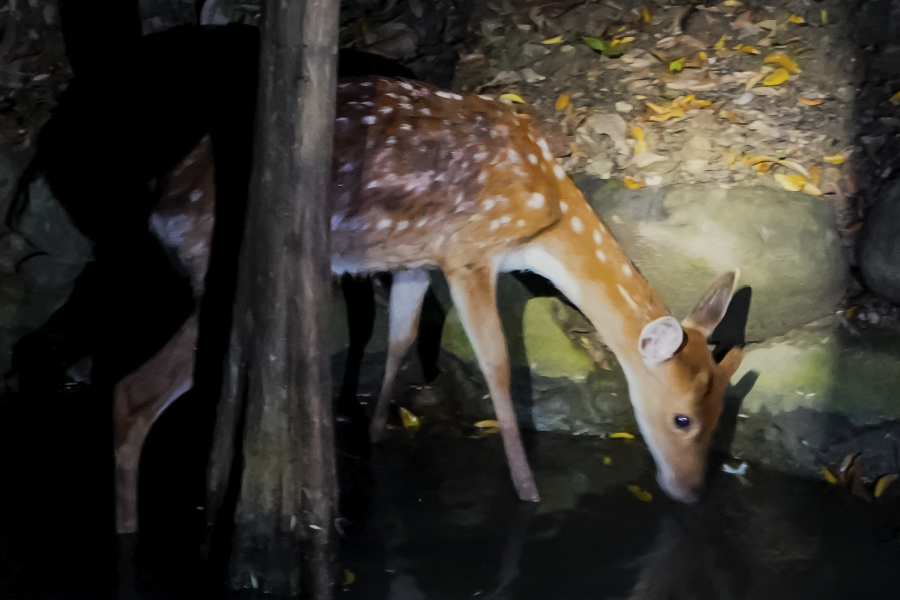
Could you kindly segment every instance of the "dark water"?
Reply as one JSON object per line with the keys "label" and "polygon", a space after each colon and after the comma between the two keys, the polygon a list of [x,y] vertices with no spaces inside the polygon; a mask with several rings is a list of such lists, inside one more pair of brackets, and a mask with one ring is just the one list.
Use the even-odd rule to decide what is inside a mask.
{"label": "dark water", "polygon": [[[518,503],[511,489],[498,436],[473,439],[452,431],[422,431],[412,434],[399,430],[366,461],[341,454],[344,542],[340,559],[356,580],[337,591],[337,598],[375,600],[494,598],[552,600],[639,598],[680,599],[827,599],[900,597],[900,505],[869,505],[842,488],[781,476],[751,466],[744,477],[718,473],[704,502],[691,508],[668,501],[654,484],[650,456],[639,442],[541,434],[529,435],[526,442],[544,502],[537,506]],[[140,539],[113,536],[111,466],[108,408],[94,398],[79,395],[41,402],[7,399],[0,406],[0,599],[184,599],[221,597],[220,591],[206,587],[196,551],[203,520],[203,451],[190,443],[196,420],[189,397],[165,415],[149,438],[143,465]],[[637,483],[654,495],[651,502],[640,501],[626,488]]]}

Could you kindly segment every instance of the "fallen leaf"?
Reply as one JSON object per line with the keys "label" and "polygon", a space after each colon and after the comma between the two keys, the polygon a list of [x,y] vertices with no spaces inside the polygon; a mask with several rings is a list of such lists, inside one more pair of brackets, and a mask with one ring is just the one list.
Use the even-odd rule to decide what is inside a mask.
{"label": "fallen leaf", "polygon": [[420,426],[420,422],[419,418],[410,411],[404,407],[400,407],[399,410],[404,427],[410,429],[415,429]]}
{"label": "fallen leaf", "polygon": [[746,54],[759,55],[760,51],[754,47],[750,45],[743,45],[739,48],[741,52]]}
{"label": "fallen leaf", "polygon": [[588,46],[595,50],[600,52],[605,56],[613,58],[620,56],[625,52],[620,48],[616,48],[598,38],[584,37],[583,40]]}
{"label": "fallen leaf", "polygon": [[604,456],[603,459],[603,464],[607,466],[611,465],[612,464],[612,460],[610,457],[606,456]]}
{"label": "fallen leaf", "polygon": [[569,143],[572,155],[572,156],[576,157],[585,158],[588,156],[578,148],[576,142],[571,142]]}
{"label": "fallen leaf", "polygon": [[777,69],[762,81],[764,85],[771,86],[781,85],[790,79],[790,75],[787,69],[781,68]]}
{"label": "fallen leaf", "polygon": [[827,467],[823,466],[822,465],[821,470],[823,475],[826,481],[831,484],[837,484],[838,482],[837,478],[835,477]]}
{"label": "fallen leaf", "polygon": [[804,183],[802,191],[808,194],[816,196],[820,196],[824,194],[818,187],[811,183],[808,182]]}
{"label": "fallen leaf", "polygon": [[708,56],[706,52],[701,51],[700,53],[699,51],[698,58],[702,61],[706,61],[708,60]]}
{"label": "fallen leaf", "polygon": [[890,102],[895,105],[896,105],[900,104],[900,92],[896,92],[890,99]]}
{"label": "fallen leaf", "polygon": [[556,102],[555,107],[557,111],[562,110],[566,108],[569,104],[569,95],[564,93],[559,96]]}
{"label": "fallen leaf", "polygon": [[521,97],[516,94],[511,93],[501,94],[500,99],[508,102],[506,103],[514,103],[525,104],[525,101]]}
{"label": "fallen leaf", "polygon": [[828,22],[827,10],[823,9],[820,12],[822,24],[827,24]]}
{"label": "fallen leaf", "polygon": [[644,134],[643,130],[639,127],[635,125],[631,129],[632,135],[636,140],[643,141],[644,139]]}
{"label": "fallen leaf", "polygon": [[884,494],[884,493],[891,484],[899,478],[898,474],[891,474],[889,475],[885,475],[879,478],[874,488],[874,497],[877,498]]}
{"label": "fallen leaf", "polygon": [[562,42],[563,41],[563,37],[564,36],[560,35],[555,37],[544,40],[540,43],[547,45],[557,44]]}
{"label": "fallen leaf", "polygon": [[[608,436],[612,439],[630,439],[628,440],[634,439],[635,435],[625,432],[617,432],[613,433]],[[631,179],[634,181],[631,177],[626,177],[626,183],[627,185],[627,180]],[[643,187],[643,184],[641,184],[637,187]],[[636,188],[630,188],[633,189],[638,189]]]}
{"label": "fallen leaf", "polygon": [[348,569],[344,569],[344,580],[343,585],[346,586],[352,585],[356,581],[356,577],[354,573]]}
{"label": "fallen leaf", "polygon": [[[646,142],[642,141],[638,141],[636,145],[635,157],[631,160],[633,165],[639,168],[644,168],[652,164],[668,160],[668,158],[664,156],[646,151]],[[637,152],[637,145],[643,145],[645,149],[640,153]]]}
{"label": "fallen leaf", "polygon": [[675,72],[679,72],[683,69],[684,63],[684,58],[680,58],[669,63],[669,70]]}
{"label": "fallen leaf", "polygon": [[722,4],[725,6],[732,7],[736,7],[741,5],[742,3],[737,0],[725,0]]}
{"label": "fallen leaf", "polygon": [[809,169],[809,178],[811,183],[815,186],[819,186],[820,171],[818,166],[813,165]]}
{"label": "fallen leaf", "polygon": [[652,19],[652,15],[648,9],[645,8],[641,10],[641,15],[644,21],[649,23]]}
{"label": "fallen leaf", "polygon": [[637,155],[648,152],[648,148],[647,143],[643,140],[638,140],[635,145],[634,151],[634,155]]}
{"label": "fallen leaf", "polygon": [[646,502],[652,502],[652,494],[636,485],[628,485],[627,488],[632,494],[636,498],[641,501]]}
{"label": "fallen leaf", "polygon": [[[802,104],[810,106],[816,106],[822,104],[823,100],[821,99],[811,99],[803,97],[798,97],[797,100]],[[900,101],[900,99],[897,100]]]}
{"label": "fallen leaf", "polygon": [[755,75],[746,81],[745,87],[745,91],[749,91],[751,89],[762,80],[765,76],[765,74],[760,72],[755,74]]}
{"label": "fallen leaf", "polygon": [[713,48],[718,51],[724,50],[725,46],[725,42],[727,38],[727,35],[723,35],[719,40],[714,46]]}
{"label": "fallen leaf", "polygon": [[720,111],[720,115],[726,118],[730,123],[735,124],[744,124],[748,121],[745,118],[735,111],[723,110]]}
{"label": "fallen leaf", "polygon": [[805,23],[805,19],[795,14],[792,14],[788,19],[789,22],[797,24],[801,24]]}
{"label": "fallen leaf", "polygon": [[798,175],[788,175],[777,173],[774,176],[776,180],[780,183],[785,190],[790,191],[801,191],[806,182],[802,176]]}
{"label": "fallen leaf", "polygon": [[475,423],[474,426],[478,428],[490,428],[492,427],[497,428],[501,427],[497,420],[484,420]]}
{"label": "fallen leaf", "polygon": [[775,53],[768,56],[764,60],[765,63],[774,63],[779,65],[791,73],[801,73],[802,71],[789,57],[782,53]]}
{"label": "fallen leaf", "polygon": [[829,156],[824,156],[823,161],[830,164],[841,164],[846,160],[842,155],[831,155]]}

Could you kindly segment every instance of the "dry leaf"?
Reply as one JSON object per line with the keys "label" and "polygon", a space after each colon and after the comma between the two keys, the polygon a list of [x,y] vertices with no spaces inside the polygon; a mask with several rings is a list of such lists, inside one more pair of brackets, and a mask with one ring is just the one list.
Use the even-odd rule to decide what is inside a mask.
{"label": "dry leaf", "polygon": [[[811,99],[803,97],[798,97],[797,100],[802,104],[810,106],[816,106],[822,104],[823,100],[821,99]],[[900,98],[897,99],[900,101]]]}
{"label": "dry leaf", "polygon": [[557,44],[562,42],[563,41],[563,37],[564,36],[560,35],[553,38],[550,38],[542,41],[541,43],[547,45]]}
{"label": "dry leaf", "polygon": [[718,51],[724,50],[725,46],[725,42],[727,38],[727,35],[723,35],[714,46],[713,48]]}
{"label": "dry leaf", "polygon": [[648,147],[646,141],[642,140],[637,140],[635,146],[634,151],[634,155],[637,155],[648,152]]}
{"label": "dry leaf", "polygon": [[612,460],[610,457],[606,456],[604,456],[603,459],[603,464],[607,466],[611,465],[612,464]]}
{"label": "dry leaf", "polygon": [[766,63],[774,63],[779,65],[791,73],[801,73],[802,71],[789,57],[782,53],[775,53],[766,57],[764,61]]}
{"label": "dry leaf", "polygon": [[484,420],[475,423],[474,426],[478,428],[498,428],[501,426],[497,420]]}
{"label": "dry leaf", "polygon": [[419,427],[420,423],[419,418],[410,411],[404,407],[400,407],[399,410],[404,427],[410,429],[415,429]]}
{"label": "dry leaf", "polygon": [[890,102],[895,105],[896,105],[900,104],[900,92],[896,92],[890,99]]}
{"label": "dry leaf", "polygon": [[648,9],[645,8],[641,10],[641,15],[644,21],[649,23],[652,19],[652,15]]}
{"label": "dry leaf", "polygon": [[344,579],[343,586],[347,586],[351,585],[355,582],[356,578],[354,573],[348,569],[344,569]]}
{"label": "dry leaf", "polygon": [[759,55],[760,51],[754,47],[750,45],[740,45],[739,49],[742,53],[754,55]]}
{"label": "dry leaf", "polygon": [[827,467],[823,466],[822,465],[821,470],[823,475],[826,481],[831,484],[837,484],[838,482],[837,478],[835,477]]}
{"label": "dry leaf", "polygon": [[877,482],[874,489],[874,497],[878,498],[883,495],[886,490],[892,483],[898,479],[898,474],[891,474],[880,477]]}
{"label": "dry leaf", "polygon": [[[608,436],[612,439],[630,439],[628,440],[634,439],[635,435],[625,432],[617,432],[613,433]],[[626,177],[626,184],[628,179],[632,179],[630,177]],[[642,184],[637,187],[643,187],[643,184]],[[636,188],[630,188],[633,189],[638,189]]]}
{"label": "dry leaf", "polygon": [[569,142],[572,156],[576,157],[585,158],[588,156],[581,151],[577,146],[575,142]]}
{"label": "dry leaf", "polygon": [[701,51],[700,53],[699,51],[698,58],[702,61],[706,61],[708,60],[708,56],[706,52]]}
{"label": "dry leaf", "polygon": [[790,75],[787,69],[781,68],[776,69],[776,70],[763,80],[763,84],[769,86],[775,86],[783,84],[790,79]]}
{"label": "dry leaf", "polygon": [[566,108],[569,104],[569,95],[564,93],[559,96],[555,104],[556,110],[562,110]]}
{"label": "dry leaf", "polygon": [[627,488],[632,494],[636,498],[641,501],[646,502],[652,502],[652,494],[636,485],[628,485]]}
{"label": "dry leaf", "polygon": [[631,131],[633,136],[636,140],[643,141],[644,139],[644,132],[640,127],[636,126],[632,126]]}
{"label": "dry leaf", "polygon": [[814,165],[809,168],[809,178],[811,183],[815,186],[819,186],[820,171],[818,167]]}
{"label": "dry leaf", "polygon": [[760,72],[755,74],[755,75],[746,81],[745,87],[745,91],[749,91],[751,89],[762,80],[765,76],[765,74]]}
{"label": "dry leaf", "polygon": [[842,164],[845,160],[844,156],[840,155],[832,155],[828,156],[824,156],[823,161],[830,164]]}
{"label": "dry leaf", "polygon": [[774,176],[776,180],[780,183],[785,190],[790,191],[801,191],[806,182],[802,176],[798,175],[788,175],[777,173]]}
{"label": "dry leaf", "polygon": [[788,21],[792,23],[798,24],[802,24],[805,23],[805,19],[795,14],[793,14],[789,17]]}
{"label": "dry leaf", "polygon": [[502,101],[506,101],[508,103],[514,103],[525,104],[525,101],[519,96],[515,94],[511,93],[501,94],[500,98]]}
{"label": "dry leaf", "polygon": [[737,0],[725,0],[722,4],[725,6],[732,7],[736,7],[741,5],[742,3]]}
{"label": "dry leaf", "polygon": [[[823,195],[823,192],[816,186],[811,183],[808,182],[804,183],[802,191],[810,195],[819,196]],[[798,175],[793,177],[799,177]]]}
{"label": "dry leaf", "polygon": [[821,9],[820,13],[822,24],[826,24],[828,23],[828,19],[827,10],[823,9]]}

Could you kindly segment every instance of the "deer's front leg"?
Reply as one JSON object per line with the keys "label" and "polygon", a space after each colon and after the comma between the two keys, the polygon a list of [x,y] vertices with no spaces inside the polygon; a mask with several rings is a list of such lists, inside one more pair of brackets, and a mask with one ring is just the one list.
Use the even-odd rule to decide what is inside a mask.
{"label": "deer's front leg", "polygon": [[510,371],[507,347],[496,305],[496,271],[486,265],[459,268],[447,273],[453,302],[457,308],[462,324],[475,352],[480,368],[486,379],[500,426],[502,438],[514,486],[520,500],[538,502],[540,497],[523,447],[510,394]]}

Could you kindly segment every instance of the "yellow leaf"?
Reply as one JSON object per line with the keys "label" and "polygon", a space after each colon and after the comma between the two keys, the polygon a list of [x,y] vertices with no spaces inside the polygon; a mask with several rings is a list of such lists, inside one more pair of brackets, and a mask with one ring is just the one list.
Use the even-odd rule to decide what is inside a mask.
{"label": "yellow leaf", "polygon": [[811,183],[807,182],[803,185],[802,191],[810,195],[819,196],[823,195],[823,192],[817,187]]}
{"label": "yellow leaf", "polygon": [[662,114],[668,111],[666,109],[655,104],[647,101],[646,105],[652,110],[658,114]]}
{"label": "yellow leaf", "polygon": [[874,497],[876,498],[880,497],[893,482],[898,479],[898,474],[889,474],[891,475],[886,475],[879,478],[874,489]]}
{"label": "yellow leaf", "polygon": [[547,45],[557,44],[562,42],[563,41],[563,37],[564,36],[560,35],[555,37],[544,40],[540,43]]}
{"label": "yellow leaf", "polygon": [[767,77],[763,80],[763,84],[769,86],[773,86],[780,85],[789,80],[790,76],[789,72],[783,68],[777,69]]}
{"label": "yellow leaf", "polygon": [[645,22],[649,22],[652,20],[652,16],[649,10],[645,8],[640,11],[642,12],[641,13],[642,17]]}
{"label": "yellow leaf", "polygon": [[828,23],[827,10],[823,9],[821,11],[821,20],[823,24],[827,24]]}
{"label": "yellow leaf", "polygon": [[634,154],[637,155],[648,151],[648,147],[646,141],[640,139],[636,141],[634,150]]}
{"label": "yellow leaf", "polygon": [[606,456],[604,456],[603,459],[603,464],[607,466],[611,465],[612,464],[612,460],[610,457]]}
{"label": "yellow leaf", "polygon": [[756,55],[760,54],[760,51],[753,47],[754,46],[747,45],[743,45],[740,49],[740,51],[746,54],[749,54]]}
{"label": "yellow leaf", "polygon": [[736,7],[741,5],[741,2],[740,2],[736,0],[725,0],[723,3],[724,6],[732,7]]}
{"label": "yellow leaf", "polygon": [[714,44],[714,49],[718,51],[719,50],[724,50],[725,44],[726,38],[727,40],[727,35],[723,35],[715,45]]}
{"label": "yellow leaf", "polygon": [[823,158],[824,162],[831,164],[839,164],[843,163],[845,159],[842,155],[832,155],[830,156],[824,156]]}
{"label": "yellow leaf", "polygon": [[814,165],[809,168],[810,182],[815,186],[819,186],[820,169]]}
{"label": "yellow leaf", "polygon": [[405,428],[414,429],[419,427],[420,423],[419,418],[410,411],[404,407],[400,407],[399,410],[403,424]]}
{"label": "yellow leaf", "polygon": [[[608,436],[612,439],[634,439],[635,435],[625,432],[617,432],[613,433]],[[628,179],[632,179],[626,176],[626,184]],[[643,187],[642,183],[639,187]],[[636,189],[635,187],[631,189]]]}
{"label": "yellow leaf", "polygon": [[802,104],[810,106],[816,106],[822,104],[823,100],[821,99],[811,99],[803,97],[798,97],[797,100]]}
{"label": "yellow leaf", "polygon": [[644,139],[644,132],[640,127],[636,126],[632,126],[631,130],[633,136],[636,140],[643,141]]}
{"label": "yellow leaf", "polygon": [[766,63],[776,63],[791,73],[801,73],[802,71],[789,57],[782,53],[775,53],[766,57],[764,61]]}
{"label": "yellow leaf", "polygon": [[785,175],[777,172],[774,176],[776,180],[780,183],[785,190],[790,191],[798,191],[802,190],[806,180],[801,175]]}
{"label": "yellow leaf", "polygon": [[827,467],[823,466],[822,465],[821,470],[823,475],[826,481],[831,484],[837,484],[838,480],[830,471]]}
{"label": "yellow leaf", "polygon": [[652,502],[652,494],[636,485],[628,485],[627,488],[638,500],[645,502]]}
{"label": "yellow leaf", "polygon": [[702,52],[702,51],[698,53],[698,58],[703,61],[707,61],[708,60],[708,56],[706,52]]}
{"label": "yellow leaf", "polygon": [[475,423],[474,426],[480,428],[500,427],[498,420],[484,420]]}
{"label": "yellow leaf", "polygon": [[805,23],[805,19],[795,14],[793,14],[789,17],[788,21],[792,23],[798,24],[802,24]]}
{"label": "yellow leaf", "polygon": [[514,103],[525,104],[525,101],[519,96],[515,94],[511,93],[503,94],[500,97],[501,100],[505,100],[509,102]]}
{"label": "yellow leaf", "polygon": [[900,104],[900,92],[896,92],[890,99],[890,102],[895,105],[896,105]]}
{"label": "yellow leaf", "polygon": [[354,573],[348,569],[344,569],[344,580],[343,585],[348,586],[354,583],[356,579],[356,577]]}
{"label": "yellow leaf", "polygon": [[559,96],[556,102],[556,110],[562,110],[566,108],[569,104],[569,95],[564,93]]}

